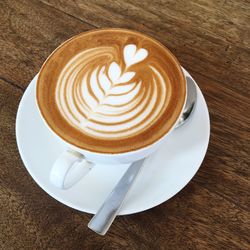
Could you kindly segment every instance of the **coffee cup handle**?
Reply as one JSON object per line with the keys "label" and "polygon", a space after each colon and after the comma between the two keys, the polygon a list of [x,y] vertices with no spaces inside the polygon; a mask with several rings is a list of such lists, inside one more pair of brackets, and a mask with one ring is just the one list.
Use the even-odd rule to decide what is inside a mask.
{"label": "coffee cup handle", "polygon": [[56,160],[53,165],[50,174],[50,182],[55,186],[62,189],[65,189],[69,188],[78,182],[83,177],[93,168],[94,164],[86,160],[84,156],[81,154],[75,151],[71,150],[65,150]]}

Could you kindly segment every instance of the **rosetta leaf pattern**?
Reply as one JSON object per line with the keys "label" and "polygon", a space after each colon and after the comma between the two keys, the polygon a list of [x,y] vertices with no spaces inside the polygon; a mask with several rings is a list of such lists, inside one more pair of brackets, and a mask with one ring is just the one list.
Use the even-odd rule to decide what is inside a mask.
{"label": "rosetta leaf pattern", "polygon": [[[108,67],[108,75],[106,75],[105,67],[102,68],[98,77],[100,85],[104,92],[104,96],[103,94],[102,97],[98,94],[97,96],[98,102],[96,107],[92,107],[91,114],[88,119],[94,118],[95,113],[100,113],[101,107],[103,105],[109,105],[114,104],[119,105],[119,100],[121,100],[123,104],[126,103],[126,97],[128,102],[131,100],[131,96],[135,96],[138,91],[138,88],[135,88],[135,82],[131,81],[136,74],[136,72],[127,70],[129,67],[144,60],[148,54],[147,50],[143,49],[144,48],[137,49],[136,45],[130,44],[125,46],[123,51],[124,61],[126,66],[124,71],[122,72],[121,66],[115,61],[111,63]],[[93,89],[93,92],[100,93],[100,91],[96,89]]]}
{"label": "rosetta leaf pattern", "polygon": [[[148,51],[143,48],[139,48],[134,44],[128,44],[123,48],[121,62],[116,59],[118,55],[114,55],[114,50],[105,47],[88,50],[82,52],[67,63],[58,80],[56,100],[59,110],[65,118],[70,124],[84,133],[97,137],[106,138],[122,138],[135,134],[149,126],[162,112],[165,104],[166,94],[166,85],[163,77],[157,68],[150,64],[151,60],[143,61],[148,55]],[[152,74],[152,78],[148,79],[145,74]],[[105,54],[105,58],[101,55]],[[97,66],[95,62],[99,62]]]}

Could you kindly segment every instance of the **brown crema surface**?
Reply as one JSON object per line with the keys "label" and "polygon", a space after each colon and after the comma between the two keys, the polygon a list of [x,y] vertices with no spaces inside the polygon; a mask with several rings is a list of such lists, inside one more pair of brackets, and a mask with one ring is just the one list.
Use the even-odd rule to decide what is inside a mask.
{"label": "brown crema surface", "polygon": [[[129,30],[121,29],[100,29],[79,34],[64,43],[55,50],[45,62],[40,72],[37,84],[37,102],[42,115],[49,126],[56,134],[69,143],[86,150],[103,153],[121,153],[136,150],[147,146],[155,142],[163,136],[170,130],[177,120],[184,105],[186,93],[186,85],[184,76],[177,60],[166,47],[152,38],[140,33]],[[122,113],[128,113],[141,104],[146,99],[144,111],[150,103],[154,91],[158,91],[157,94],[158,98],[153,103],[155,110],[159,105],[162,94],[159,77],[151,68],[157,69],[163,79],[166,86],[166,95],[164,95],[164,101],[160,112],[152,120],[153,110],[149,114],[137,124],[132,126],[128,126],[118,131],[106,132],[113,136],[103,137],[101,131],[92,130],[96,133],[92,134],[78,128],[72,121],[79,121],[71,112],[67,101],[65,106],[72,120],[68,119],[58,107],[57,93],[59,88],[62,84],[61,77],[62,73],[72,60],[72,59],[79,55],[83,55],[82,62],[84,62],[84,55],[89,62],[82,65],[85,65],[77,74],[72,83],[70,78],[73,73],[67,77],[68,83],[73,85],[72,90],[75,94],[73,98],[74,103],[88,106],[84,100],[84,90],[82,93],[80,83],[84,75],[88,73],[90,68],[96,69],[99,75],[102,67],[104,65],[106,75],[108,75],[108,66],[115,61],[120,67],[122,72],[126,71],[136,72],[135,76],[126,83],[119,83],[120,87],[132,82],[143,84],[136,96],[139,101],[135,102],[133,107]],[[147,50],[148,54],[144,61],[131,66],[126,69],[123,51],[124,47],[130,44],[134,44],[138,49],[142,48]],[[99,126],[111,126],[115,123],[104,122],[92,117],[89,117],[76,106],[79,112],[90,122]],[[87,87],[88,91],[93,98],[97,99],[91,88],[91,74],[87,74]],[[66,98],[68,94],[65,87],[61,98]],[[134,119],[141,114],[137,112],[132,118],[130,117],[126,122]],[[82,64],[76,63],[73,68],[81,67]],[[101,91],[105,92],[98,81]],[[110,96],[115,96],[120,94],[110,94]],[[93,60],[91,60],[91,53],[93,53]],[[119,122],[115,125],[119,125],[123,122]],[[136,88],[136,84],[132,89]],[[83,53],[87,51],[86,55]]]}

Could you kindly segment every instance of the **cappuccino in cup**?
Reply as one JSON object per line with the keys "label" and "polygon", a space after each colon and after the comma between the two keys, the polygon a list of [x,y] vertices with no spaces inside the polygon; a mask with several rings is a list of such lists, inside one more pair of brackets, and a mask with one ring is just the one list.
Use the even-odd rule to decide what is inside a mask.
{"label": "cappuccino in cup", "polygon": [[179,117],[184,106],[186,95],[186,82],[179,63],[170,51],[158,41],[142,33],[124,29],[99,29],[80,34],[66,41],[51,54],[42,67],[37,82],[37,103],[42,116],[50,129],[64,141],[77,148],[91,152],[103,154],[120,154],[140,150],[157,142],[173,128]]}

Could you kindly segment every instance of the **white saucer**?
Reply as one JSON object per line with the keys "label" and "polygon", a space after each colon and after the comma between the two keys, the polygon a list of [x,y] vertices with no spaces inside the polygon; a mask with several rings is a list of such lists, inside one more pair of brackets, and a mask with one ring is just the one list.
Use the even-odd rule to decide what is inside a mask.
{"label": "white saucer", "polygon": [[[107,196],[126,170],[127,166],[98,165],[93,168],[90,173],[79,182],[71,188],[67,190],[61,190],[53,186],[49,181],[49,174],[51,166],[55,160],[63,150],[62,146],[58,142],[45,125],[39,116],[35,100],[35,90],[37,75],[31,82],[24,94],[20,103],[18,110],[16,122],[16,134],[19,151],[22,159],[29,173],[40,187],[55,199],[72,208],[89,213],[95,213]],[[206,153],[208,145],[210,133],[210,126],[208,109],[203,96],[197,85],[198,91],[198,98],[196,108],[192,117],[188,123],[177,129],[170,135],[168,141],[161,146],[161,148],[148,159],[145,166],[140,174],[119,214],[124,215],[140,212],[156,206],[169,199],[180,191],[192,178],[200,167]],[[185,75],[190,75],[185,71]]]}

